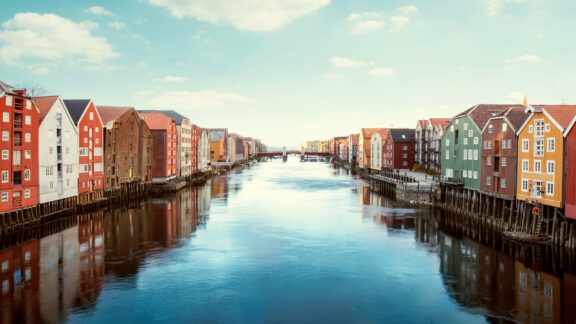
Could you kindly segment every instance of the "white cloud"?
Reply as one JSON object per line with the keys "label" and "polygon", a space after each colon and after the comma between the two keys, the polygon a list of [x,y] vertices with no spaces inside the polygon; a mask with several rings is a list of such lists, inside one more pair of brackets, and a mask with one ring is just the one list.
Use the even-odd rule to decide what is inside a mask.
{"label": "white cloud", "polygon": [[168,83],[183,82],[188,80],[188,78],[179,76],[168,75],[161,78],[155,79],[155,82],[162,83]]}
{"label": "white cloud", "polygon": [[410,16],[415,15],[418,11],[418,7],[412,5],[396,8],[396,14],[392,15],[386,15],[376,12],[353,13],[348,16],[346,20],[352,24],[352,34],[358,35],[385,29],[389,31],[396,31],[402,29],[410,24],[412,20]]}
{"label": "white cloud", "polygon": [[375,64],[374,63],[373,61],[365,61],[355,60],[350,58],[344,57],[333,57],[328,61],[336,68],[356,68],[365,67],[371,65]]}
{"label": "white cloud", "polygon": [[391,76],[395,74],[395,70],[388,68],[374,68],[369,71],[369,74],[373,76],[380,77]]}
{"label": "white cloud", "polygon": [[523,102],[525,97],[524,93],[517,91],[516,91],[507,95],[506,97],[514,103],[521,103]]}
{"label": "white cloud", "polygon": [[33,68],[43,67],[45,72],[49,66],[55,66],[67,63],[86,63],[95,65],[103,63],[119,56],[105,38],[93,36],[91,31],[99,26],[93,22],[86,22],[76,23],[68,19],[52,14],[24,13],[18,13],[11,19],[3,23],[0,32],[0,40],[3,44],[0,48],[0,59],[7,64],[16,66],[23,64]]}
{"label": "white cloud", "polygon": [[510,63],[527,62],[537,62],[541,61],[541,58],[539,56],[531,54],[526,54],[514,58],[508,59],[505,60],[506,63]]}
{"label": "white cloud", "polygon": [[504,7],[506,7],[510,5],[515,5],[524,4],[530,2],[530,0],[485,0],[487,5],[487,10],[489,15],[494,16],[500,14]]}
{"label": "white cloud", "polygon": [[126,24],[120,21],[115,21],[113,22],[109,22],[107,25],[109,28],[118,30],[122,29],[126,27]]}
{"label": "white cloud", "polygon": [[93,6],[84,10],[85,12],[100,16],[114,16],[114,14],[110,11],[100,6]]}
{"label": "white cloud", "polygon": [[276,30],[288,24],[299,17],[314,13],[323,7],[331,3],[331,0],[269,0],[265,1],[243,0],[147,0],[150,4],[167,9],[172,15],[179,18],[188,17],[192,17],[198,20],[213,23],[228,23],[241,30],[245,30],[259,32],[271,31]]}
{"label": "white cloud", "polygon": [[242,95],[234,93],[224,93],[213,90],[208,90],[199,92],[185,91],[172,91],[166,92],[155,97],[148,101],[148,105],[155,107],[169,107],[177,109],[206,109],[223,107],[231,103],[238,103],[249,102],[250,100]]}

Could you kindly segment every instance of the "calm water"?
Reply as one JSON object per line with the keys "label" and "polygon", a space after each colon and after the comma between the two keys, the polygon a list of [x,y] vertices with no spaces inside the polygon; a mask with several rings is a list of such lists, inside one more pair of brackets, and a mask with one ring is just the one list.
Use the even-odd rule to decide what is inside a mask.
{"label": "calm water", "polygon": [[541,323],[576,322],[576,276],[555,268],[554,258],[546,271],[533,270],[528,266],[541,267],[537,261],[555,257],[544,252],[495,244],[495,250],[455,234],[446,234],[430,211],[399,208],[392,202],[368,191],[364,182],[322,163],[301,163],[291,160],[264,163],[215,180],[201,188],[186,189],[175,195],[154,199],[133,208],[97,213],[84,220],[63,221],[17,237],[2,238],[3,249],[0,253],[1,322],[46,322],[116,323],[129,322],[213,322],[282,323],[286,322],[361,323],[401,322],[406,323],[464,323],[508,321]]}

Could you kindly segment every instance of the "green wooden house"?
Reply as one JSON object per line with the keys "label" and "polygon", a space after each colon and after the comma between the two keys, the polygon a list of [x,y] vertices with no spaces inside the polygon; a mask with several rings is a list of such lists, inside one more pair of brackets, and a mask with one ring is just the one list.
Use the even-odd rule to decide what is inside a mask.
{"label": "green wooden house", "polygon": [[490,118],[499,114],[507,110],[512,107],[519,107],[519,105],[501,105],[481,104],[472,107],[453,117],[449,125],[442,138],[441,145],[441,157],[442,181],[448,184],[462,185],[467,188],[474,189],[480,189],[482,158],[482,130]]}

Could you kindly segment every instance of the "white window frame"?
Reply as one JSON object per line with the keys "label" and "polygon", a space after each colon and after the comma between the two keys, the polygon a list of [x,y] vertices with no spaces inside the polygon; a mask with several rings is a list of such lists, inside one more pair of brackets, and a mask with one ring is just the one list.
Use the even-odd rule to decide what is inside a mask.
{"label": "white window frame", "polygon": [[530,143],[528,139],[523,139],[522,142],[522,152],[527,153],[525,152],[529,152],[530,148],[529,143]]}
{"label": "white window frame", "polygon": [[[544,156],[545,148],[545,144],[543,139],[535,139],[534,142],[534,157],[542,157]],[[539,148],[541,142],[541,151]]]}
{"label": "white window frame", "polygon": [[[555,144],[555,138],[547,138],[546,145],[546,151],[549,152],[555,152],[556,145]],[[550,144],[552,144],[552,149],[550,149]]]}
{"label": "white window frame", "polygon": [[9,198],[9,196],[8,192],[2,192],[1,195],[1,201],[4,202],[8,202]]}
{"label": "white window frame", "polygon": [[24,117],[24,121],[25,125],[31,125],[32,121],[31,123],[31,116],[27,115],[25,116]]}
{"label": "white window frame", "polygon": [[528,172],[530,171],[529,164],[530,166],[529,161],[528,159],[523,159],[522,162],[522,172]]}
{"label": "white window frame", "polygon": [[9,171],[7,170],[2,170],[1,173],[1,182],[4,183],[8,183],[10,180],[9,175]]}
{"label": "white window frame", "polygon": [[24,180],[26,181],[30,181],[31,179],[31,170],[29,169],[25,169],[24,172]]}
{"label": "white window frame", "polygon": [[[554,196],[555,187],[554,182],[549,181],[551,182],[546,182],[546,196]],[[549,185],[551,185],[551,191],[548,189],[550,189]]]}
{"label": "white window frame", "polygon": [[526,179],[521,179],[521,191],[524,192],[529,192],[529,181]]}
{"label": "white window frame", "polygon": [[2,160],[9,160],[9,150],[5,149],[3,149],[2,152]]}
{"label": "white window frame", "polygon": [[[546,173],[549,174],[555,174],[555,160],[550,160],[546,161]],[[549,167],[552,166],[552,168]],[[549,170],[552,169],[551,171]]]}
{"label": "white window frame", "polygon": [[542,161],[540,160],[534,160],[533,167],[533,172],[536,173],[541,173],[542,171]]}

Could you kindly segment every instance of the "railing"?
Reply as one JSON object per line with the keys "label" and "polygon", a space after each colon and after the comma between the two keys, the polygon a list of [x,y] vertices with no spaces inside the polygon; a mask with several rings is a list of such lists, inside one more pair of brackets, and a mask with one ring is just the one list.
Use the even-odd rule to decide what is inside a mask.
{"label": "railing", "polygon": [[57,160],[60,161],[62,160],[62,153],[60,152],[58,153],[57,154]]}
{"label": "railing", "polygon": [[444,177],[441,181],[447,184],[458,185],[463,185],[464,183],[464,179],[462,178],[448,177]]}
{"label": "railing", "polygon": [[14,128],[22,128],[22,121],[19,121],[15,120],[14,123]]}
{"label": "railing", "polygon": [[14,144],[12,145],[17,146],[22,146],[22,140],[20,139],[15,139],[14,142]]}

